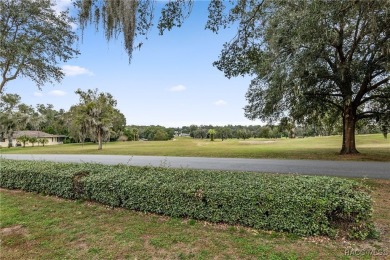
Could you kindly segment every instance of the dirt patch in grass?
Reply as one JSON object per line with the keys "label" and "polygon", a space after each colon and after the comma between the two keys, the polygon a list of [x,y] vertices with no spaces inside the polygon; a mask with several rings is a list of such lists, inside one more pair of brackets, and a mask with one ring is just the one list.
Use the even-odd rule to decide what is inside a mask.
{"label": "dirt patch in grass", "polygon": [[16,225],[12,226],[3,228],[0,229],[0,259],[8,259],[3,257],[5,255],[3,252],[4,248],[7,248],[7,251],[11,252],[16,251],[23,251],[21,252],[27,251],[31,249],[31,244],[28,238],[29,237],[29,233],[27,229],[21,225]]}
{"label": "dirt patch in grass", "polygon": [[0,229],[0,233],[1,237],[5,236],[14,235],[21,235],[26,236],[27,234],[28,233],[26,228],[25,228],[21,225],[16,225],[14,226],[2,228]]}
{"label": "dirt patch in grass", "polygon": [[71,242],[71,247],[73,247],[78,250],[85,251],[87,251],[89,247],[84,238]]}

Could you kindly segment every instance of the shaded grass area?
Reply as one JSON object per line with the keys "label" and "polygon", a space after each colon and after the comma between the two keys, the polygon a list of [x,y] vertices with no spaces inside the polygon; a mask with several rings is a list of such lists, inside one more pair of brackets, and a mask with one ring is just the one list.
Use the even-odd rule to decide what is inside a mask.
{"label": "shaded grass area", "polygon": [[189,137],[181,137],[168,141],[148,141],[126,142],[114,142],[103,144],[103,150],[97,151],[97,144],[71,144],[40,147],[12,148],[1,148],[0,153],[52,154],[102,154],[125,155],[145,155],[168,156],[222,157],[227,158],[268,158],[291,159],[346,160],[390,161],[390,139],[386,139],[380,134],[373,135],[358,135],[356,140],[358,149],[361,154],[350,156],[340,156],[339,153],[341,146],[341,136],[317,137],[290,139],[249,139],[245,140],[231,139],[223,141],[219,139],[213,142],[207,139],[193,139]]}
{"label": "shaded grass area", "polygon": [[[323,237],[300,238],[287,234],[275,232],[268,232],[235,226],[216,224],[188,219],[179,219],[115,208],[106,207],[96,203],[66,200],[30,193],[2,189],[0,193],[1,222],[0,226],[1,244],[1,259],[148,259],[152,258],[179,259],[324,259],[350,259],[355,257],[345,256],[345,250],[370,250],[390,254],[390,180],[370,180],[365,182],[373,188],[374,220],[381,235],[380,239],[361,242],[341,239],[333,240]],[[358,258],[371,259],[369,254]]]}

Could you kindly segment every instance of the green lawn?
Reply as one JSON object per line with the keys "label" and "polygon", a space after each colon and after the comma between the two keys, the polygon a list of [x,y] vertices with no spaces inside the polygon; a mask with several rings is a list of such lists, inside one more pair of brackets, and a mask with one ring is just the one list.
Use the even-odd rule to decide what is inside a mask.
{"label": "green lawn", "polygon": [[[375,224],[381,235],[379,240],[357,241],[347,241],[343,239],[331,240],[325,237],[317,237],[301,238],[281,233],[264,231],[222,224],[216,224],[188,219],[179,219],[109,207],[90,202],[72,201],[20,191],[0,190],[0,259],[172,259],[357,259],[345,256],[346,250],[353,249],[357,250],[389,255],[390,235],[390,180],[361,180],[368,183],[373,189],[374,212],[373,217]],[[179,138],[173,141],[159,142],[119,142],[105,144],[102,151],[97,151],[97,146],[93,144],[82,145],[76,144],[40,147],[1,149],[0,153],[40,153],[152,155],[265,158],[356,160],[375,160],[390,161],[390,140],[380,135],[357,136],[357,146],[361,154],[357,156],[340,157],[338,153],[341,141],[341,136],[307,138],[292,140],[288,139],[268,140],[262,139],[215,141]],[[372,259],[367,253],[358,259]]]}
{"label": "green lawn", "polygon": [[[381,234],[379,240],[357,241],[347,241],[343,239],[332,240],[325,237],[317,237],[301,238],[282,233],[269,232],[222,224],[211,224],[207,222],[173,218],[115,208],[113,209],[96,203],[65,200],[33,193],[7,190],[0,190],[0,202],[1,221],[0,226],[1,244],[0,259],[166,259],[349,259],[345,255],[345,250],[354,249],[358,250],[371,249],[375,252],[389,254],[390,234],[390,182],[385,180],[368,180],[368,184],[373,187],[374,210],[374,221]],[[372,259],[367,254],[363,259]]]}
{"label": "green lawn", "polygon": [[340,156],[338,153],[341,147],[341,136],[317,137],[290,139],[252,139],[244,140],[230,139],[223,142],[219,139],[213,142],[207,139],[203,140],[183,137],[168,141],[148,141],[126,142],[116,142],[108,143],[103,146],[103,150],[97,151],[97,144],[72,144],[38,147],[31,147],[1,148],[0,153],[60,154],[104,154],[127,155],[145,155],[178,156],[217,157],[236,158],[271,158],[294,159],[312,159],[335,160],[361,160],[384,161],[390,161],[390,139],[386,139],[380,134],[373,135],[357,135],[357,147],[361,154],[354,156]]}

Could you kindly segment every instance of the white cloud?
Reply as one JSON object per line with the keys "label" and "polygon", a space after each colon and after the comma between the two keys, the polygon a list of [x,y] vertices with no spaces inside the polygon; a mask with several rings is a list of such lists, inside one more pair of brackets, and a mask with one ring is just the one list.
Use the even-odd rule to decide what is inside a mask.
{"label": "white cloud", "polygon": [[223,100],[219,100],[213,103],[217,106],[223,106],[227,104],[227,102]]}
{"label": "white cloud", "polygon": [[169,90],[169,91],[174,92],[178,92],[185,91],[186,89],[186,87],[182,85],[176,85],[178,86],[171,87]]}
{"label": "white cloud", "polygon": [[52,90],[54,91],[50,91],[49,94],[49,95],[54,96],[65,96],[66,94],[67,93],[61,90]]}
{"label": "white cloud", "polygon": [[[53,9],[57,15],[61,13],[59,12],[67,11],[65,10],[72,9],[73,7],[72,0],[52,0],[52,3],[54,3]],[[76,31],[78,27],[78,25],[77,24],[72,22],[70,25],[71,26],[73,31]]]}
{"label": "white cloud", "polygon": [[41,97],[44,95],[40,92],[35,92],[32,94],[36,97]]}
{"label": "white cloud", "polygon": [[63,11],[66,11],[67,9],[72,7],[72,0],[52,0],[52,1],[54,4],[53,8],[57,14]]}
{"label": "white cloud", "polygon": [[66,76],[70,76],[87,75],[92,76],[94,75],[93,72],[92,72],[85,68],[78,66],[68,65],[64,65],[63,64],[62,69]]}
{"label": "white cloud", "polygon": [[[62,12],[73,8],[72,0],[52,0],[53,6],[53,8],[56,14],[58,15]],[[78,25],[77,24],[72,22],[70,25],[73,31],[76,31],[78,27]]]}
{"label": "white cloud", "polygon": [[76,31],[78,29],[78,25],[75,23],[71,22],[70,25],[73,31]]}

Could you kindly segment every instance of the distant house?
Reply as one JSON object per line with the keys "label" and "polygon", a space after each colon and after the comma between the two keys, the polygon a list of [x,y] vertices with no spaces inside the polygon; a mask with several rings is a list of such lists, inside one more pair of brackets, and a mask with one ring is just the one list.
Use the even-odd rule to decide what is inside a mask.
{"label": "distant house", "polygon": [[[18,138],[22,136],[35,137],[38,139],[46,139],[49,141],[44,145],[53,145],[62,144],[66,136],[64,135],[54,135],[50,134],[40,131],[16,131],[13,133],[12,140],[12,146],[14,147],[20,144],[21,143],[17,141]],[[3,147],[8,147],[8,140],[9,139],[4,136],[0,142],[0,146]],[[26,146],[32,146],[32,144],[28,142],[27,144],[26,142]],[[39,145],[37,143],[33,145],[35,146]]]}

